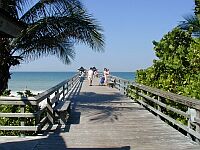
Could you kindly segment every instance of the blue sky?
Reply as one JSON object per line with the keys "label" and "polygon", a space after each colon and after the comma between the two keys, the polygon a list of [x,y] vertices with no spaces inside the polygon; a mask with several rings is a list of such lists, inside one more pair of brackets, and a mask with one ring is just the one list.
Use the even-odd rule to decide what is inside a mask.
{"label": "blue sky", "polygon": [[144,69],[152,65],[153,59],[156,59],[153,49],[152,41],[154,40],[159,41],[163,36],[165,34],[173,29],[180,21],[184,20],[183,16],[193,13],[194,5],[194,0],[82,0],[89,13],[93,15],[98,21],[104,29],[105,41],[105,52],[99,53],[92,50],[88,47],[83,45],[75,45],[76,52],[76,56],[70,65],[65,65],[55,57],[42,58],[33,62],[25,63],[25,62],[19,66],[13,68],[12,71],[75,71],[81,66],[88,68],[91,66],[95,66],[101,71],[105,67],[110,69],[110,71],[125,71],[132,72],[138,69]]}

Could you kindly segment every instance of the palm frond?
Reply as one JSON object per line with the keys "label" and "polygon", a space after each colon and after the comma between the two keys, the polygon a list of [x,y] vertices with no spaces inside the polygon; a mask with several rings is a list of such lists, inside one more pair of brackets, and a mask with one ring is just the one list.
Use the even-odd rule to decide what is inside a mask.
{"label": "palm frond", "polygon": [[20,19],[25,22],[28,23],[32,23],[36,22],[41,19],[45,17],[57,16],[68,15],[74,12],[75,11],[82,11],[83,9],[83,7],[81,3],[77,0],[41,0],[38,2],[33,6],[25,13],[24,14]]}
{"label": "palm frond", "polygon": [[[75,57],[74,48],[72,44],[67,42],[62,42],[64,43],[57,43],[53,45],[51,44],[45,44],[45,47],[43,43],[38,43],[37,48],[36,50],[34,47],[27,49],[29,50],[21,51],[24,52],[20,55],[26,60],[30,61],[38,59],[42,57],[46,57],[52,55],[52,56],[56,56],[65,64],[70,64],[71,62],[74,58]],[[49,41],[56,40],[51,38],[47,41]],[[36,40],[35,42],[37,42]]]}
{"label": "palm frond", "polygon": [[[74,58],[75,54],[73,47],[75,43],[83,43],[94,49],[98,51],[103,51],[104,43],[104,38],[102,32],[102,27],[98,24],[96,20],[94,19],[81,8],[81,4],[78,3],[78,7],[80,6],[80,10],[74,11],[72,7],[77,7],[72,4],[78,2],[78,0],[42,0],[35,4],[22,18],[29,22],[28,27],[24,30],[20,36],[12,40],[11,45],[13,48],[13,53],[17,51],[23,57],[29,60],[33,60],[42,57],[42,56],[55,55],[59,58],[65,63],[70,63],[70,60]],[[56,7],[61,8],[64,2],[67,8],[68,6],[68,11],[72,11],[69,13],[64,13],[61,15],[50,14],[55,8],[54,14],[57,10]],[[30,20],[26,20],[26,17],[32,21],[32,24]],[[50,6],[53,6],[52,10],[51,11]],[[41,16],[38,19],[38,14]],[[68,3],[66,2],[70,2],[70,6]]]}
{"label": "palm frond", "polygon": [[[74,14],[74,15],[69,17],[68,22],[66,18],[65,21],[66,19],[65,25],[69,27],[75,32],[70,35],[78,42],[82,42],[87,45],[89,45],[92,49],[96,49],[98,51],[103,51],[104,45],[104,37],[102,33],[103,31],[102,27],[100,26],[96,20],[89,15],[85,14],[80,15]],[[65,31],[67,33],[72,33],[68,31],[68,28],[66,28]]]}
{"label": "palm frond", "polygon": [[80,15],[82,16],[76,15],[72,15],[74,16],[54,17],[48,17],[30,25],[24,32],[21,36],[21,37],[16,38],[14,42],[12,42],[16,49],[22,49],[20,48],[28,49],[28,47],[32,47],[33,44],[36,49],[38,43],[35,42],[36,39],[40,43],[41,43],[38,39],[42,40],[44,46],[49,43],[45,38],[50,39],[48,38],[56,39],[55,44],[56,42],[61,43],[64,41],[82,42],[90,46],[90,47],[99,51],[103,51],[104,41],[101,27],[95,22],[95,20],[86,15]]}
{"label": "palm frond", "polygon": [[74,47],[71,45],[69,45],[71,44],[67,42],[65,43],[58,44],[57,49],[57,57],[60,58],[61,61],[66,64],[70,64],[71,63],[71,59],[74,59],[75,55]]}
{"label": "palm frond", "polygon": [[187,30],[192,29],[192,32],[194,36],[200,36],[200,22],[197,16],[193,15],[186,15],[188,16],[184,16],[185,21],[181,21],[179,25],[177,26],[180,28],[184,30]]}
{"label": "palm frond", "polygon": [[[48,35],[44,35],[46,36],[40,37],[39,39],[35,39],[37,38],[31,40],[31,36],[30,39],[27,39],[26,43],[19,45],[18,46],[18,55],[20,52],[20,56],[24,58],[29,61],[35,60],[41,58],[41,57],[45,57],[51,55],[57,56],[63,63],[68,64],[70,63],[72,59],[74,59],[75,54],[73,44],[73,42],[67,41],[59,41],[57,37],[51,37]],[[32,41],[29,41],[30,40]]]}

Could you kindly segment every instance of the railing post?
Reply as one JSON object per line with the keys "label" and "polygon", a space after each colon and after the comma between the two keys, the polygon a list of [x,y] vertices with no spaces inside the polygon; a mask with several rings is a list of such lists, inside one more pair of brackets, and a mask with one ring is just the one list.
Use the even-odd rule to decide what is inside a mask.
{"label": "railing post", "polygon": [[[56,90],[55,93],[56,99],[55,103],[55,107],[59,102],[57,101],[59,101],[59,97],[56,96],[59,92],[59,90]],[[64,100],[64,99],[63,98],[63,100]],[[53,101],[53,103],[54,103],[54,102]]]}
{"label": "railing post", "polygon": [[[200,124],[196,124],[196,132],[200,134]],[[200,110],[196,110],[196,116],[199,120],[200,118]],[[200,145],[200,139],[196,139],[196,143],[197,141]]]}
{"label": "railing post", "polygon": [[[161,112],[161,108],[159,104],[157,104],[157,110]],[[158,101],[160,102],[161,101],[161,97],[159,95],[158,97]]]}
{"label": "railing post", "polygon": [[71,84],[73,88],[74,85],[74,78],[72,78],[72,83]]}
{"label": "railing post", "polygon": [[[25,126],[25,120],[24,122],[25,118],[21,118],[20,120],[20,124],[21,126]],[[25,105],[23,106],[21,106],[20,109],[20,113],[25,113]],[[21,136],[25,136],[25,132],[23,130],[20,135]]]}
{"label": "railing post", "polygon": [[67,82],[66,85],[66,93],[68,93],[69,89],[69,82]]}
{"label": "railing post", "polygon": [[124,86],[123,91],[124,89],[124,95],[126,95],[127,91],[127,83],[128,82],[124,81]]}
{"label": "railing post", "polygon": [[124,95],[128,96],[128,89],[130,82],[128,82],[130,81],[126,82],[126,92],[125,90],[126,94]]}
{"label": "railing post", "polygon": [[[161,112],[162,112],[162,110],[159,104],[157,104],[157,110]],[[158,99],[157,98],[158,102],[162,102],[161,101],[162,98],[159,96],[157,97]],[[157,114],[157,117],[160,118],[161,118],[160,115]]]}
{"label": "railing post", "polygon": [[[40,121],[40,114],[37,114],[35,118],[35,127]],[[35,109],[36,111],[34,112],[38,112],[40,109],[38,105],[36,107],[35,105]]]}
{"label": "railing post", "polygon": [[121,83],[120,78],[118,82],[119,82],[118,86],[120,92],[121,90],[121,85],[120,81]]}
{"label": "railing post", "polygon": [[63,101],[65,98],[65,85],[63,85],[63,92],[62,90],[63,97]]}
{"label": "railing post", "polygon": [[53,111],[51,102],[49,96],[47,99],[47,117],[51,123],[52,125],[54,122]]}
{"label": "railing post", "polygon": [[136,86],[135,90],[136,90],[135,96],[135,100],[136,102],[139,97],[138,93],[139,91],[139,90]]}
{"label": "railing post", "polygon": [[[188,107],[188,113],[190,116],[190,118],[188,120],[188,130],[192,129],[191,128],[191,123],[194,122],[194,118],[196,117],[196,113],[197,114],[195,109],[191,108]],[[192,138],[190,134],[188,133],[187,132],[187,136],[191,138]]]}
{"label": "railing post", "polygon": [[[25,112],[25,106],[21,106],[20,108],[20,112],[23,113]],[[25,122],[24,124],[24,118],[22,119],[20,124],[22,125],[20,126],[24,126]]]}
{"label": "railing post", "polygon": [[[187,111],[190,116],[188,120],[187,127],[188,125],[188,129],[190,129],[191,125],[191,121],[190,108],[188,106],[188,111]],[[187,136],[191,138],[189,134],[187,132]]]}

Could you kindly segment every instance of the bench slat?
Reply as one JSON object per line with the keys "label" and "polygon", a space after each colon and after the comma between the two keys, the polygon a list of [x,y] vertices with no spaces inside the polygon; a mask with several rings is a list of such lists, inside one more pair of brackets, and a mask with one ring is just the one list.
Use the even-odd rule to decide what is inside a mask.
{"label": "bench slat", "polygon": [[70,106],[70,101],[62,101],[58,103],[54,108],[55,111],[64,111],[68,110],[69,104]]}

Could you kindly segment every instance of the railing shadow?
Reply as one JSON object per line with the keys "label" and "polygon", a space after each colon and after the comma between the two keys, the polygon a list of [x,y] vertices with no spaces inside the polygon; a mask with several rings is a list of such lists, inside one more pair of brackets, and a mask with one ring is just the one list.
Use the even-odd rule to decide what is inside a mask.
{"label": "railing shadow", "polygon": [[77,112],[76,109],[76,101],[74,101],[75,97],[79,96],[83,83],[83,82],[84,81],[80,82],[79,83],[75,89],[71,94],[71,98],[70,100],[72,104],[70,115],[68,121],[67,125],[68,123],[68,125],[75,124],[79,124],[80,122],[80,120],[81,112]]}
{"label": "railing shadow", "polygon": [[[98,122],[107,121],[114,122],[118,120],[119,116],[122,116],[124,112],[126,112],[143,110],[146,108],[140,107],[133,107],[127,106],[132,103],[137,103],[133,101],[121,94],[117,92],[113,92],[112,94],[108,94],[104,93],[105,94],[100,94],[93,92],[80,92],[81,86],[80,88],[77,93],[76,93],[72,99],[73,104],[73,108],[72,108],[74,115],[71,115],[76,123],[79,123],[78,118],[80,119],[81,112],[85,112],[87,118],[87,116],[91,119],[88,121],[94,122]],[[99,86],[100,88],[104,88],[105,87]],[[97,88],[97,85],[93,85],[96,86]],[[115,106],[118,105],[117,107]]]}
{"label": "railing shadow", "polygon": [[[124,113],[128,112],[132,112],[136,111],[145,110],[145,108],[141,107],[136,107],[118,106],[113,106],[117,104],[114,103],[113,105],[107,104],[103,102],[98,104],[97,103],[79,104],[79,110],[87,112],[86,118],[87,117],[91,118],[88,120],[91,122],[114,122],[119,120],[119,117],[122,117]],[[98,97],[99,95],[97,94],[96,96]]]}

